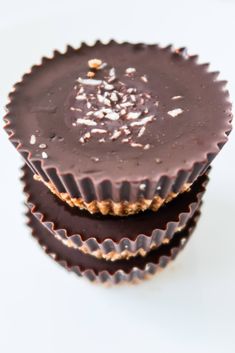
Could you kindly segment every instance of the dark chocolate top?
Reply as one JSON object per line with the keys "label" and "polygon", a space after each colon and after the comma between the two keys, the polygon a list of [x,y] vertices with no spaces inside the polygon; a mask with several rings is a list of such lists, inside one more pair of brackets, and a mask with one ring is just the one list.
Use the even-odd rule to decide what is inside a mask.
{"label": "dark chocolate top", "polygon": [[218,150],[217,144],[226,142],[225,132],[230,131],[231,107],[227,99],[229,94],[224,91],[224,82],[216,81],[216,75],[208,72],[208,65],[198,65],[194,57],[189,57],[180,51],[174,51],[170,48],[160,48],[156,45],[132,44],[118,44],[112,41],[107,45],[98,43],[93,47],[84,45],[78,50],[70,49],[64,54],[56,53],[53,59],[46,59],[41,66],[33,68],[32,73],[25,76],[23,81],[11,96],[12,100],[8,108],[10,112],[11,129],[20,143],[20,148],[30,152],[30,159],[43,161],[45,167],[54,167],[61,173],[70,173],[77,179],[88,177],[97,182],[108,179],[112,181],[158,179],[163,175],[174,176],[180,169],[190,169],[195,162],[200,162],[206,158],[207,154]]}
{"label": "dark chocolate top", "polygon": [[182,239],[188,239],[196,224],[198,216],[198,213],[190,220],[185,229],[175,235],[169,244],[162,245],[155,250],[150,251],[145,257],[137,256],[128,260],[106,261],[107,260],[98,259],[93,256],[85,254],[78,250],[66,246],[52,235],[49,230],[40,223],[32,214],[28,213],[27,215],[29,219],[29,225],[33,231],[33,235],[37,238],[41,245],[46,246],[46,250],[47,252],[56,254],[57,261],[66,261],[69,267],[78,266],[82,272],[83,270],[92,269],[97,274],[102,271],[107,271],[112,274],[119,270],[123,270],[127,273],[135,267],[143,270],[147,264],[150,263],[158,264],[161,256],[172,257],[171,249],[182,247],[181,242]]}
{"label": "dark chocolate top", "polygon": [[187,219],[193,214],[198,207],[205,189],[208,179],[207,175],[201,176],[193,185],[190,191],[181,194],[171,202],[160,208],[158,212],[148,211],[126,217],[117,217],[109,215],[105,216],[98,214],[91,215],[89,212],[80,210],[76,208],[72,208],[52,194],[42,183],[34,180],[30,169],[26,165],[23,170],[24,174],[23,181],[25,185],[24,191],[28,194],[28,198],[27,202],[33,206],[33,213],[39,213],[43,218],[43,222],[52,222],[55,230],[65,229],[68,237],[77,234],[81,236],[84,241],[93,237],[99,242],[103,242],[104,240],[109,238],[116,242],[124,238],[135,240],[139,234],[143,234],[150,237],[154,231],[161,230],[170,230],[173,223],[179,223],[181,227],[186,224]]}

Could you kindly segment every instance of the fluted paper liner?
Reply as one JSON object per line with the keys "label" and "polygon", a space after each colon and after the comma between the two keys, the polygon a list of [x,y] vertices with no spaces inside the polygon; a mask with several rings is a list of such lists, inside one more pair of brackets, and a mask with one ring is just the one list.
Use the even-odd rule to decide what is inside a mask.
{"label": "fluted paper liner", "polygon": [[92,256],[83,254],[83,253],[67,247],[55,238],[29,211],[27,214],[29,227],[31,228],[32,234],[46,253],[51,256],[51,258],[68,270],[76,273],[77,275],[82,276],[93,282],[112,284],[117,284],[127,282],[135,283],[150,277],[160,270],[166,267],[178,254],[185,246],[196,225],[200,213],[198,211],[188,223],[187,227],[173,238],[169,244],[163,245],[157,249],[150,251],[146,257],[138,256],[129,260],[120,260],[113,262],[97,259]]}
{"label": "fluted paper liner", "polygon": [[[23,169],[23,175],[22,180],[24,184],[24,191],[27,196],[27,204],[31,211],[42,224],[49,229],[54,236],[66,245],[101,258],[116,260],[122,258],[126,258],[140,254],[145,255],[150,249],[158,247],[164,242],[171,240],[175,233],[183,228],[199,207],[208,181],[207,173],[199,178],[193,185],[191,190],[179,196],[157,213],[149,211],[128,217],[120,217],[96,215],[91,215],[87,212],[74,210],[51,194],[42,184],[34,181],[30,171],[26,165]],[[81,233],[77,232],[79,228]]]}
{"label": "fluted paper liner", "polygon": [[[80,207],[86,207],[92,212],[97,212],[121,214],[127,212],[137,212],[142,206],[138,205],[137,210],[129,210],[129,201],[133,205],[137,202],[143,203],[143,210],[149,206],[154,198],[159,196],[163,200],[171,193],[176,194],[183,190],[185,185],[193,183],[199,176],[203,174],[222,147],[227,142],[227,137],[231,130],[231,122],[232,118],[231,109],[231,105],[228,99],[228,92],[224,88],[227,82],[217,80],[218,72],[208,72],[208,64],[197,65],[198,57],[185,55],[185,50],[181,49],[175,50],[170,46],[161,49],[167,51],[173,55],[177,55],[183,60],[188,60],[198,67],[204,74],[211,78],[211,83],[215,84],[223,99],[225,108],[228,113],[219,133],[212,137],[213,139],[210,150],[206,151],[202,154],[200,159],[194,161],[191,166],[184,169],[180,169],[176,171],[174,176],[163,175],[156,180],[154,179],[139,180],[138,175],[135,181],[125,180],[115,183],[107,177],[104,181],[96,182],[90,177],[79,179],[70,173],[62,173],[56,164],[50,161],[50,165],[41,157],[33,158],[29,150],[23,148],[22,143],[18,137],[14,125],[15,114],[14,107],[14,99],[16,94],[20,91],[31,75],[37,74],[40,69],[52,61],[60,60],[64,56],[80,51],[68,46],[66,52],[62,53],[55,51],[51,58],[43,58],[41,64],[32,67],[29,73],[25,74],[20,82],[16,83],[12,91],[9,96],[9,102],[6,107],[8,112],[4,118],[6,124],[5,128],[12,143],[21,154],[34,173],[40,177],[45,183],[49,183],[55,187],[57,191],[63,195],[65,200],[78,199],[83,203],[88,203]],[[144,182],[148,187],[142,192],[142,199],[139,201],[139,195],[140,185]],[[121,209],[114,210],[113,203],[121,203]],[[94,45],[103,45],[99,40]],[[94,207],[89,208],[89,203],[93,203]],[[83,43],[80,48],[88,46]]]}

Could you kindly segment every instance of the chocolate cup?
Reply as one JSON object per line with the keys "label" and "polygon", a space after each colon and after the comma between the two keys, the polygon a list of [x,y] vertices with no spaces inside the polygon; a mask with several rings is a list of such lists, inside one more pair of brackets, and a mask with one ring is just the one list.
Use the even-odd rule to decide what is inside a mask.
{"label": "chocolate cup", "polygon": [[[10,102],[7,106],[8,113],[4,118],[6,124],[5,128],[13,144],[21,154],[34,173],[40,176],[46,183],[51,182],[60,193],[68,194],[72,198],[80,198],[86,202],[111,200],[115,202],[136,202],[140,200],[152,200],[156,195],[164,199],[172,192],[177,193],[182,190],[184,185],[193,183],[199,176],[203,174],[227,140],[227,137],[231,130],[231,105],[228,99],[228,93],[224,88],[226,82],[217,80],[218,73],[208,71],[208,65],[197,65],[197,56],[187,56],[183,50],[174,51],[171,46],[163,48],[141,44],[132,45],[137,55],[145,47],[152,53],[158,50],[158,55],[162,55],[177,63],[178,67],[188,67],[184,74],[192,69],[195,79],[202,78],[203,82],[197,98],[199,102],[195,106],[203,100],[203,109],[207,106],[212,107],[206,119],[192,122],[190,134],[194,131],[203,131],[203,138],[199,136],[182,142],[181,151],[178,151],[176,142],[181,142],[183,136],[188,136],[187,132],[182,134],[181,139],[176,140],[170,136],[165,137],[172,143],[169,150],[161,148],[164,158],[163,163],[148,166],[148,168],[133,169],[131,178],[128,177],[128,173],[124,171],[122,176],[116,176],[114,171],[110,175],[101,167],[101,176],[96,170],[85,176],[74,172],[64,165],[66,158],[58,162],[52,159],[44,159],[34,153],[29,143],[29,135],[26,141],[20,136],[18,122],[20,113],[17,106],[21,104],[21,94],[27,105],[27,98],[23,93],[31,81],[39,77],[41,72],[47,72],[48,68],[58,68],[64,60],[78,60],[80,53],[86,56],[89,51],[89,58],[94,55],[93,48],[98,56],[100,48],[115,47],[119,45],[122,49],[132,46],[128,43],[118,44],[113,41],[106,45],[98,41],[94,46],[90,47],[84,44],[78,50],[69,46],[65,53],[54,52],[53,58],[43,58],[41,64],[33,66],[30,73],[23,76],[22,81],[16,84],[13,92],[9,95]],[[179,153],[175,154],[176,158],[170,158],[176,148]],[[208,118],[210,120],[209,131],[206,136]],[[145,163],[146,159],[142,159],[138,166]],[[142,183],[147,187],[141,191]],[[190,112],[187,120],[191,120]],[[151,152],[147,151],[149,159]],[[52,70],[53,74],[59,70]],[[193,153],[190,152],[193,144]],[[73,163],[74,168],[79,168]],[[203,150],[205,143],[207,147]],[[34,110],[33,114],[38,114]],[[214,125],[210,122],[214,120]],[[176,159],[181,161],[176,163]]]}
{"label": "chocolate cup", "polygon": [[191,190],[180,195],[157,212],[148,211],[126,217],[121,217],[96,215],[92,215],[88,212],[71,208],[52,194],[44,185],[33,179],[33,175],[28,167],[24,166],[22,179],[27,197],[26,203],[31,211],[42,224],[58,239],[65,244],[95,256],[114,260],[125,256],[128,249],[129,256],[133,256],[137,253],[141,252],[144,254],[154,247],[158,247],[164,242],[171,240],[174,234],[178,230],[183,228],[199,207],[208,181],[208,175],[201,176],[192,186]]}
{"label": "chocolate cup", "polygon": [[89,281],[111,284],[117,284],[123,282],[131,282],[135,283],[139,281],[147,278],[151,275],[153,275],[161,269],[165,268],[171,261],[175,259],[178,254],[185,246],[197,223],[200,213],[198,210],[190,220],[184,230],[176,234],[169,244],[162,245],[157,249],[151,251],[144,257],[138,256],[128,260],[119,260],[114,262],[97,259],[94,257],[68,247],[63,244],[53,236],[49,230],[41,224],[39,220],[30,212],[27,213],[28,220],[28,224],[31,229],[32,235],[38,242],[44,251],[54,259],[58,263],[67,269],[67,270],[75,272],[78,276],[85,276]]}

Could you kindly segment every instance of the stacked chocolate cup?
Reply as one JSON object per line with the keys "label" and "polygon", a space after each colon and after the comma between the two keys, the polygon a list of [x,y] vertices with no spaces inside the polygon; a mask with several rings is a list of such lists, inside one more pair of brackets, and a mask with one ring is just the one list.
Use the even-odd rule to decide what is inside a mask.
{"label": "stacked chocolate cup", "polygon": [[232,116],[228,93],[225,89],[225,82],[217,80],[218,73],[208,71],[208,65],[197,64],[197,56],[188,56],[185,49],[174,50],[171,46],[164,48],[153,45],[123,43],[119,44],[114,41],[104,44],[98,41],[93,47],[83,44],[78,50],[69,46],[64,54],[55,51],[53,58],[43,58],[42,63],[33,67],[14,88],[7,106],[6,129],[12,142],[25,160],[22,177],[28,210],[28,222],[34,236],[45,251],[66,268],[95,281],[116,283],[144,278],[167,265],[184,246],[196,225],[199,216],[202,199],[208,180],[208,167],[225,143],[231,128]]}

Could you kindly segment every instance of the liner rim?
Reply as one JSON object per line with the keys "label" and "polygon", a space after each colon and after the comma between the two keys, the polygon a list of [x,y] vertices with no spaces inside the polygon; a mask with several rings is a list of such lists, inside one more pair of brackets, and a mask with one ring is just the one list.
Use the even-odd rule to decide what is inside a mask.
{"label": "liner rim", "polygon": [[[142,233],[136,235],[135,239],[131,239],[126,236],[122,237],[116,241],[109,237],[102,240],[96,239],[96,236],[87,236],[85,239],[83,235],[77,233],[69,235],[67,229],[57,227],[53,221],[48,219],[38,205],[32,202],[29,188],[27,180],[27,168],[26,164],[21,170],[23,174],[21,178],[23,185],[23,190],[26,197],[26,204],[33,215],[58,239],[58,236],[64,239],[71,241],[76,249],[84,245],[88,248],[90,252],[94,252],[97,250],[101,250],[106,255],[114,251],[119,254],[128,249],[131,253],[135,253],[137,250],[142,249],[146,251],[149,251],[151,245],[155,244],[158,248],[166,238],[170,240],[174,237],[175,231],[179,228],[186,226],[187,223],[194,215],[200,207],[202,202],[202,199],[206,191],[206,188],[209,181],[208,172],[205,176],[205,180],[201,183],[199,192],[195,193],[193,202],[189,203],[183,212],[179,212],[177,216],[177,220],[167,222],[165,228],[153,228],[150,235]],[[161,240],[157,242],[157,233]]]}
{"label": "liner rim", "polygon": [[156,274],[160,269],[164,269],[170,262],[176,258],[176,257],[187,244],[191,237],[193,232],[196,227],[201,214],[199,210],[189,221],[190,224],[188,226],[187,233],[184,237],[180,238],[178,246],[175,246],[168,250],[168,255],[161,255],[157,263],[150,261],[145,263],[144,268],[140,268],[136,266],[131,267],[128,272],[122,269],[118,269],[112,273],[108,270],[96,271],[92,269],[87,268],[83,269],[78,265],[70,265],[67,260],[61,258],[53,251],[48,248],[43,241],[40,241],[39,236],[35,234],[35,230],[32,225],[32,220],[35,216],[28,211],[26,212],[27,222],[27,226],[30,228],[31,236],[36,239],[37,242],[47,255],[48,255],[56,262],[65,268],[66,270],[75,272],[78,276],[82,276],[86,278],[91,282],[108,283],[117,284],[125,282],[133,282],[136,280],[144,280],[147,276]]}

